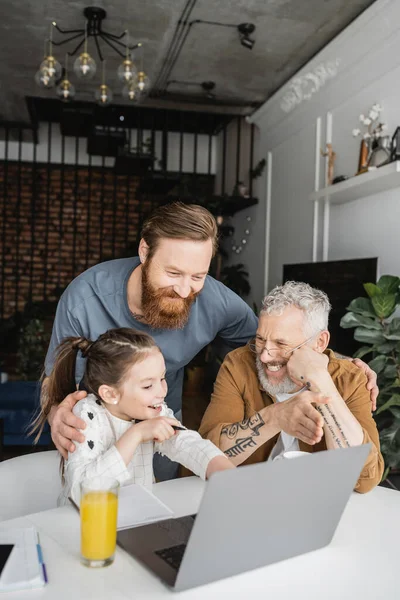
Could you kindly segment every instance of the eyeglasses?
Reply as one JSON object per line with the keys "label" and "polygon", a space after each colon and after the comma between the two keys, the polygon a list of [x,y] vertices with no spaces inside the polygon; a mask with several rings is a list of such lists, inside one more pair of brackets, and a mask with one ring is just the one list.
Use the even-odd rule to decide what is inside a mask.
{"label": "eyeglasses", "polygon": [[300,348],[309,342],[318,335],[319,335],[320,331],[319,331],[308,338],[296,347],[292,347],[285,345],[281,345],[278,347],[268,349],[266,345],[264,340],[256,339],[255,343],[249,343],[248,345],[250,349],[254,354],[261,355],[265,350],[270,357],[285,356],[292,353],[296,350]]}

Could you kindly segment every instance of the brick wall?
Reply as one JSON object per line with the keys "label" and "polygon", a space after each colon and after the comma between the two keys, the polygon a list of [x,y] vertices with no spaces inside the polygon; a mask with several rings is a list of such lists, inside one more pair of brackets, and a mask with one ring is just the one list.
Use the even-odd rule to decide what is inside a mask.
{"label": "brick wall", "polygon": [[0,162],[0,312],[0,317],[7,318],[22,310],[27,300],[55,300],[57,287],[63,289],[77,275],[90,266],[105,260],[125,255],[127,247],[136,241],[140,214],[149,210],[149,202],[139,202],[136,196],[138,178],[116,175],[112,169],[108,169],[27,163]]}

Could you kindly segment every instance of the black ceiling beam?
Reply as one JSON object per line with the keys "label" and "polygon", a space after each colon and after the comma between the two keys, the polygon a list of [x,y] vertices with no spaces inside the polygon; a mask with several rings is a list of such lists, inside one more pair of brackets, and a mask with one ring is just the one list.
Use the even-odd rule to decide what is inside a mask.
{"label": "black ceiling beam", "polygon": [[[139,106],[113,105],[106,107],[99,107],[93,102],[71,102],[66,104],[55,98],[49,98],[27,97],[28,111],[37,124],[42,121],[48,121],[61,123],[66,119],[73,119],[75,113],[78,119],[79,114],[86,114],[85,121],[92,120],[92,125],[110,126],[122,129],[138,128],[140,115],[140,129],[149,129],[164,130],[164,112],[168,113],[168,131],[181,132],[181,115],[184,114],[184,131],[188,133],[194,133],[210,135],[214,135],[236,115],[232,114],[171,109]],[[124,122],[120,121],[120,115],[124,115]],[[86,135],[82,131],[82,136]]]}

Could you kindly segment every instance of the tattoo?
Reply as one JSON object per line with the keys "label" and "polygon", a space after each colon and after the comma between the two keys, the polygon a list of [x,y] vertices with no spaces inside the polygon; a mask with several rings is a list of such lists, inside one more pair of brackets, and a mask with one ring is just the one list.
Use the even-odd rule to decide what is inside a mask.
{"label": "tattoo", "polygon": [[[256,412],[254,415],[242,421],[225,426],[221,431],[221,436],[224,435],[229,439],[234,439],[234,445],[223,452],[230,458],[236,456],[244,452],[249,447],[256,446],[257,442],[253,438],[260,435],[259,430],[265,423],[260,414]],[[238,438],[237,436],[240,430],[248,433],[247,437],[242,437]]]}
{"label": "tattoo", "polygon": [[[347,447],[351,446],[345,435],[341,426],[337,420],[329,405],[325,405],[323,406],[318,406],[317,409],[320,413],[323,418],[325,423],[333,438],[333,439],[339,448]],[[339,431],[343,439],[339,437],[333,428],[326,415],[326,411],[330,416],[334,424]]]}
{"label": "tattoo", "polygon": [[236,444],[227,450],[225,452],[226,456],[230,458],[234,457],[245,451],[247,447],[256,446],[256,442],[252,436],[236,440]]}
{"label": "tattoo", "polygon": [[326,408],[331,417],[343,438],[344,441],[347,447],[351,446],[340,424],[337,420],[336,416],[332,411],[329,405],[326,405]]}

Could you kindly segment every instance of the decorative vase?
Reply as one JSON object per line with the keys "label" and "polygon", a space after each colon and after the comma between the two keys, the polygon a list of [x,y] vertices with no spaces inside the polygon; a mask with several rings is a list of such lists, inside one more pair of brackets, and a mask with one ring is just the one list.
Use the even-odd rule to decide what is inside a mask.
{"label": "decorative vase", "polygon": [[371,151],[371,147],[370,140],[362,139],[360,144],[359,161],[358,166],[357,175],[366,172],[368,167],[368,163]]}
{"label": "decorative vase", "polygon": [[372,150],[368,162],[368,167],[379,167],[390,162],[390,136],[383,136],[373,141]]}

